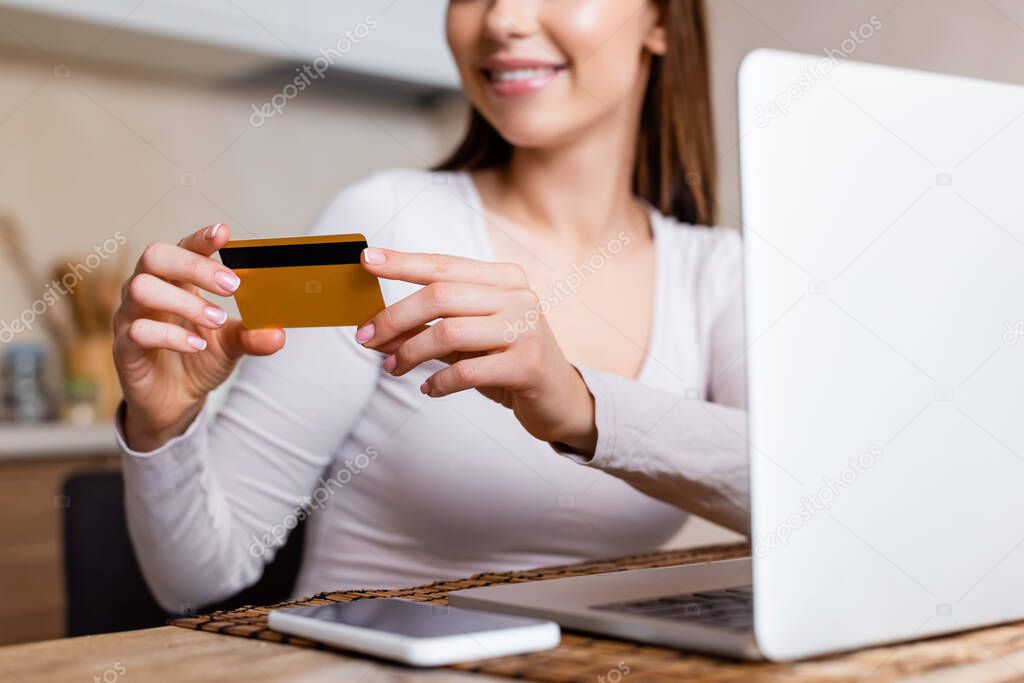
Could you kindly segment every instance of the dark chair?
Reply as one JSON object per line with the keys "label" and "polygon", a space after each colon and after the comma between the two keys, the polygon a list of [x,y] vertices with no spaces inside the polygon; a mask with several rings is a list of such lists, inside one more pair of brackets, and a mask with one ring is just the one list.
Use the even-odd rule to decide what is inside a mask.
{"label": "dark chair", "polygon": [[[121,472],[103,470],[73,474],[64,482],[64,562],[67,605],[65,634],[69,637],[114,632],[162,625],[175,615],[168,614],[156,603],[143,578],[129,539],[124,508],[124,487]],[[259,582],[229,599],[215,605],[196,607],[197,613],[249,605],[269,604],[287,599],[291,594],[301,561],[304,531],[302,523],[291,532],[287,542],[264,572]]]}

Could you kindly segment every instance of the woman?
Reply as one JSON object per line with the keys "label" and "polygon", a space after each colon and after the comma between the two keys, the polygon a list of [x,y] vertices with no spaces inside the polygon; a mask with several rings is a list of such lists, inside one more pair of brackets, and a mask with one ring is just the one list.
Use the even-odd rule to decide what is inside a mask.
{"label": "woman", "polygon": [[[372,247],[363,253],[363,267],[382,278],[389,307],[362,327],[288,331],[248,330],[202,297],[204,292],[230,296],[239,279],[211,257],[230,237],[224,224],[201,229],[176,246],[153,244],[144,251],[117,316],[115,353],[126,400],[121,419],[129,526],[148,583],[163,606],[211,603],[255,582],[297,520],[311,517],[297,594],[351,587],[382,587],[653,550],[677,532],[689,511],[745,532],[747,502],[740,243],[735,231],[694,227],[712,222],[713,152],[702,15],[698,0],[652,0],[641,7],[618,0],[531,1],[451,0],[446,33],[474,114],[466,140],[439,171],[386,171],[341,192],[316,224],[316,233],[365,232]],[[250,356],[217,416],[203,409],[207,394],[226,380],[242,356]]]}

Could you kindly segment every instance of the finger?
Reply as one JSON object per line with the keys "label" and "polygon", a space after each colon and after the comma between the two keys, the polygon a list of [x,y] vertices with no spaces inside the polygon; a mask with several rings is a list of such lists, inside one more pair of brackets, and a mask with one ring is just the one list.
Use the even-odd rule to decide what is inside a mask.
{"label": "finger", "polygon": [[220,222],[203,228],[185,237],[179,242],[178,246],[204,256],[210,256],[217,251],[230,240],[230,230],[228,226]]}
{"label": "finger", "polygon": [[424,285],[436,282],[469,282],[500,287],[522,287],[528,285],[525,273],[518,264],[488,262],[448,255],[404,252],[377,248],[366,248],[361,255],[364,268],[381,278],[404,281]]}
{"label": "finger", "polygon": [[150,350],[161,349],[176,351],[183,353],[195,353],[206,349],[208,344],[205,340],[178,325],[139,317],[130,324],[124,335],[128,342],[137,348]]}
{"label": "finger", "polygon": [[428,285],[381,311],[356,331],[356,340],[370,348],[376,348],[413,329],[441,317],[487,315],[497,312],[508,302],[508,290],[476,284],[439,282]]}
{"label": "finger", "polygon": [[135,274],[148,273],[166,280],[188,283],[215,294],[229,297],[238,287],[241,281],[232,271],[213,259],[181,247],[162,243],[154,243],[146,247],[139,260]]}
{"label": "finger", "polygon": [[387,342],[373,347],[374,350],[385,355],[393,354],[400,346],[423,331],[430,328],[430,325],[422,325],[395,337]]}
{"label": "finger", "polygon": [[518,385],[518,375],[514,364],[508,354],[498,353],[467,358],[459,361],[431,376],[420,388],[421,392],[435,398],[445,396],[469,389],[490,388],[500,388],[515,389]]}
{"label": "finger", "polygon": [[239,358],[245,355],[260,356],[271,355],[285,346],[286,336],[284,330],[279,328],[248,329],[239,320],[231,320],[218,332],[218,339],[226,355],[233,359]]}
{"label": "finger", "polygon": [[456,352],[463,353],[485,352],[503,349],[509,345],[502,339],[502,326],[496,317],[459,317],[443,319],[402,344],[395,352],[384,361],[384,369],[396,376],[401,376],[423,363],[430,360],[447,358]]}
{"label": "finger", "polygon": [[140,273],[132,278],[129,283],[124,314],[129,319],[139,318],[150,312],[156,312],[175,315],[207,328],[214,329],[221,327],[229,317],[224,310],[210,303],[201,297],[148,273]]}

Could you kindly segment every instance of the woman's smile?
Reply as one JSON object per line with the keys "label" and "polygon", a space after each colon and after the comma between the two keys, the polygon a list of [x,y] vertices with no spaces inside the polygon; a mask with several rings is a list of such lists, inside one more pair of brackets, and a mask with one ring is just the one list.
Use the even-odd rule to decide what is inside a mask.
{"label": "woman's smile", "polygon": [[501,97],[514,97],[533,94],[540,90],[553,80],[568,72],[569,64],[526,58],[506,58],[494,57],[486,61],[480,71],[486,80],[491,92]]}

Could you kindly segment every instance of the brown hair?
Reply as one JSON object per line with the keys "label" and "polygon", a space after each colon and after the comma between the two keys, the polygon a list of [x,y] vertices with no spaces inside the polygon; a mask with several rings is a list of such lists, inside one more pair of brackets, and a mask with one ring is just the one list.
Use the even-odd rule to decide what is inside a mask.
{"label": "brown hair", "polygon": [[[708,225],[715,224],[715,150],[710,96],[706,33],[702,0],[654,0],[661,8],[667,39],[666,54],[652,56],[648,82],[639,123],[633,183],[635,193],[666,214],[686,223]],[[510,161],[513,148],[474,107],[465,137],[451,155],[438,166],[437,170],[481,170],[505,165]]]}

